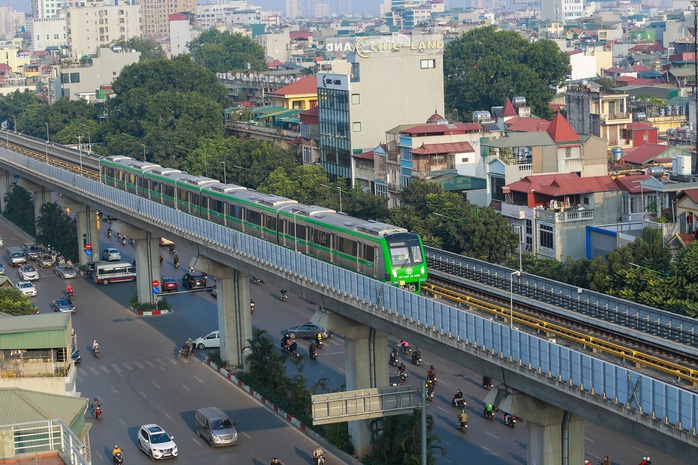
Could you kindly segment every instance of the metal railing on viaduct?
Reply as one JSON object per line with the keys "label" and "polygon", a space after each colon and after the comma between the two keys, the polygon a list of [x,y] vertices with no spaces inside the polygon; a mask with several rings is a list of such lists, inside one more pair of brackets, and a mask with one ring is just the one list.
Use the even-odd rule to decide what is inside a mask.
{"label": "metal railing on viaduct", "polygon": [[57,189],[65,196],[121,214],[128,222],[130,218],[156,232],[164,231],[194,243],[223,263],[237,263],[249,271],[278,277],[277,281],[285,280],[337,305],[337,313],[394,335],[409,334],[444,357],[463,363],[468,362],[472,368],[501,367],[501,377],[496,378],[513,388],[645,442],[694,463],[698,460],[698,394],[677,385],[660,381],[646,374],[596,358],[592,355],[574,350],[447,305],[303,255],[276,245],[104,185],[98,182],[17,153],[0,150],[0,167],[34,182]]}

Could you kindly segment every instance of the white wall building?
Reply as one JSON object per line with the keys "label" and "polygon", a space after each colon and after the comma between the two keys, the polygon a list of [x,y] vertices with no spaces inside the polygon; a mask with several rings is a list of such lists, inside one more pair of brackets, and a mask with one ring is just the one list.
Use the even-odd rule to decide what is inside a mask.
{"label": "white wall building", "polygon": [[584,0],[541,0],[541,18],[545,20],[559,21],[563,23],[571,21],[575,21],[582,17],[584,13]]}
{"label": "white wall building", "polygon": [[244,1],[233,1],[233,2],[210,4],[201,4],[197,5],[197,21],[201,28],[205,30],[218,26],[226,26],[234,24],[247,25],[260,23],[261,19],[261,7],[250,6]]}
{"label": "white wall building", "polygon": [[71,56],[75,58],[95,53],[101,46],[105,46],[116,40],[126,40],[136,37],[141,38],[141,5],[134,5],[120,4],[116,6],[111,6],[101,3],[91,4],[82,8],[69,8],[66,13],[68,32],[68,44]]}
{"label": "white wall building", "polygon": [[191,42],[193,38],[192,32],[189,21],[185,15],[177,13],[170,16],[170,57],[188,53],[187,44]]}
{"label": "white wall building", "polygon": [[58,50],[62,46],[67,45],[67,23],[65,18],[59,17],[54,18],[40,19],[33,19],[29,26],[29,31],[31,39],[31,49],[34,51],[42,51],[55,46]]}

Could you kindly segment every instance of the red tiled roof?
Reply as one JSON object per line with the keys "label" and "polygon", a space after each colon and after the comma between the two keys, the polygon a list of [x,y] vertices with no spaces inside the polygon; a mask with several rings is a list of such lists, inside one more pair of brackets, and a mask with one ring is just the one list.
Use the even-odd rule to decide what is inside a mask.
{"label": "red tiled roof", "polygon": [[317,76],[307,76],[302,78],[287,86],[283,87],[272,93],[272,95],[294,95],[317,94]]}
{"label": "red tiled roof", "polygon": [[547,130],[551,123],[545,119],[535,118],[527,118],[515,117],[506,122],[509,131],[520,132],[541,132]]}
{"label": "red tiled roof", "polygon": [[505,189],[512,191],[528,193],[534,191],[538,191],[551,184],[557,179],[563,180],[570,179],[581,179],[576,173],[560,173],[558,174],[551,174],[527,176],[522,179],[522,180],[514,182],[505,186]]}
{"label": "red tiled roof", "polygon": [[648,52],[664,52],[665,50],[663,46],[658,41],[653,43],[646,43],[638,44],[633,47],[629,49],[629,52],[650,53]]}
{"label": "red tiled roof", "polygon": [[291,40],[296,39],[306,39],[306,40],[312,37],[313,33],[309,31],[293,31],[289,33],[289,36]]}
{"label": "red tiled roof", "polygon": [[413,135],[422,134],[462,134],[470,132],[479,132],[482,128],[478,123],[459,123],[439,124],[433,123],[435,124],[428,124],[413,126],[400,131],[400,133]]}
{"label": "red tiled roof", "polygon": [[549,106],[552,110],[556,112],[560,110],[562,108],[566,108],[566,104],[564,103],[550,103]]}
{"label": "red tiled roof", "polygon": [[450,153],[459,153],[474,152],[473,147],[467,142],[452,142],[454,143],[423,144],[420,147],[411,149],[411,153],[417,155],[430,155]]}
{"label": "red tiled roof", "polygon": [[3,63],[0,63],[0,71],[5,71],[10,70],[13,68],[7,64]]}
{"label": "red tiled roof", "polygon": [[625,69],[616,67],[612,67],[605,70],[604,72],[608,74],[616,74],[627,73],[632,72]]}
{"label": "red tiled roof", "polygon": [[645,181],[653,176],[643,174],[641,175],[635,175],[620,177],[616,178],[616,184],[623,190],[627,192],[632,194],[636,194],[644,192],[654,192],[654,189],[649,189],[643,185],[642,181]]}
{"label": "red tiled roof", "polygon": [[557,179],[548,186],[536,191],[537,194],[547,195],[552,197],[588,193],[614,191],[619,190],[619,187],[610,175],[602,176],[588,177],[573,179]]}
{"label": "red tiled roof", "polygon": [[187,20],[187,18],[184,14],[178,13],[174,13],[169,16],[169,20],[172,21],[182,21]]}
{"label": "red tiled roof", "polygon": [[267,67],[270,68],[281,66],[283,65],[283,62],[282,62],[277,59],[267,63]]}
{"label": "red tiled roof", "polygon": [[511,99],[507,98],[501,114],[500,116],[505,117],[509,117],[518,116],[518,115],[512,104]]}
{"label": "red tiled roof", "polygon": [[547,129],[547,131],[553,141],[559,142],[582,141],[577,134],[560,112],[558,111]]}
{"label": "red tiled roof", "polygon": [[690,233],[679,233],[681,234],[677,234],[678,239],[687,247],[689,245],[694,241],[695,241],[695,237]]}
{"label": "red tiled roof", "polygon": [[626,155],[621,160],[627,163],[638,164],[645,164],[658,156],[668,149],[668,146],[654,143],[646,143],[632,150]]}
{"label": "red tiled roof", "polygon": [[569,51],[566,53],[570,56],[578,54],[582,54],[585,53],[581,50],[571,50],[573,51]]}
{"label": "red tiled roof", "polygon": [[640,65],[633,65],[632,67],[633,71],[637,72],[652,71],[651,68],[648,67],[643,64],[638,64]]}
{"label": "red tiled roof", "polygon": [[683,193],[684,194],[693,202],[697,204],[698,204],[698,189],[687,189],[689,190],[684,190]]}
{"label": "red tiled roof", "polygon": [[669,61],[693,61],[694,59],[695,53],[693,52],[685,52],[681,53],[675,54],[669,56]]}
{"label": "red tiled roof", "polygon": [[368,151],[357,154],[352,155],[352,157],[360,159],[370,160],[374,160],[374,154],[373,150],[369,151]]}

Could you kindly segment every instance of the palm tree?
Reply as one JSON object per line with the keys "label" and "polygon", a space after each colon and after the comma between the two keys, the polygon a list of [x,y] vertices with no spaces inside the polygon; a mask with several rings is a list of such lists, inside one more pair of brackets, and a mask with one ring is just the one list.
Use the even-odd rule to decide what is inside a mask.
{"label": "palm tree", "polygon": [[[374,461],[387,465],[421,465],[421,413],[420,409],[415,409],[411,415],[400,415],[373,419],[368,423],[372,433],[373,452],[369,455]],[[440,451],[442,456],[445,456],[445,449],[440,446],[440,439],[435,435],[431,433],[433,429],[433,416],[427,415],[427,463],[432,465],[436,462],[435,452]]]}
{"label": "palm tree", "polygon": [[265,330],[254,327],[252,329],[252,337],[246,341],[250,344],[251,353],[245,358],[249,365],[249,374],[257,385],[264,386],[273,389],[284,386],[285,372],[284,357],[277,352],[274,342],[267,334]]}

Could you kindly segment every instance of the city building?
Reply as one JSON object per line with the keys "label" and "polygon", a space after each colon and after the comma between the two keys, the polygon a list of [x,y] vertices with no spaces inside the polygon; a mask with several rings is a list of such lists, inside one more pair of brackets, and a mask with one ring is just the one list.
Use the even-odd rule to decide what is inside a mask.
{"label": "city building", "polygon": [[95,57],[91,58],[91,66],[79,65],[51,65],[51,76],[49,80],[49,104],[53,104],[62,97],[74,100],[81,98],[92,102],[96,96],[96,89],[105,84],[112,84],[125,66],[138,62],[141,52],[119,51],[114,51],[108,48],[99,48]]}
{"label": "city building", "polygon": [[444,44],[441,35],[417,36],[394,35],[390,36],[364,36],[355,38],[354,51],[348,54],[347,60],[352,66],[351,75],[320,73],[317,78],[320,133],[320,162],[332,179],[345,178],[353,183],[355,178],[352,172],[352,155],[375,149],[384,139],[386,131],[406,122],[426,121],[434,113],[444,114],[443,50]]}
{"label": "city building", "polygon": [[68,41],[67,34],[67,22],[65,17],[53,17],[51,18],[41,19],[35,18],[31,20],[28,25],[28,32],[31,38],[31,51],[59,50],[65,47]]}
{"label": "city building", "polygon": [[289,109],[294,109],[307,110],[317,106],[317,78],[314,76],[307,76],[267,95],[272,106],[281,107]]}
{"label": "city building", "polygon": [[168,37],[170,34],[170,15],[178,13],[192,16],[192,18],[196,18],[197,12],[197,6],[195,0],[173,0],[166,2],[159,0],[140,0],[142,27],[142,33],[144,37],[148,37],[163,36]]}
{"label": "city building", "polygon": [[584,14],[584,0],[541,0],[541,11],[540,16],[542,19],[565,23],[578,21]]}
{"label": "city building", "polygon": [[192,30],[189,19],[185,15],[177,13],[170,16],[170,37],[169,56],[172,57],[188,53],[187,44],[191,42],[193,38]]}
{"label": "city building", "polygon": [[66,10],[67,33],[69,52],[71,57],[78,60],[83,56],[93,54],[101,47],[107,46],[116,40],[125,40],[141,37],[141,5],[120,4],[115,6],[107,5],[101,3],[91,3],[84,7],[73,7]]}
{"label": "city building", "polygon": [[608,147],[623,146],[626,140],[621,133],[632,120],[632,115],[628,110],[627,101],[628,93],[610,93],[601,88],[597,84],[589,82],[583,82],[569,85],[566,92],[566,99],[567,113],[571,127],[578,133],[594,135],[606,140]]}
{"label": "city building", "polygon": [[226,28],[235,25],[247,26],[253,24],[259,24],[262,18],[261,7],[249,6],[246,1],[229,1],[224,3],[198,4],[197,9],[196,22],[202,30],[207,30],[213,27],[219,27]]}

